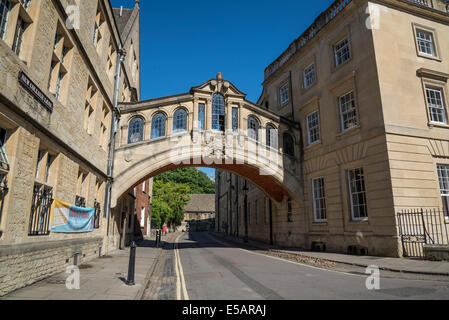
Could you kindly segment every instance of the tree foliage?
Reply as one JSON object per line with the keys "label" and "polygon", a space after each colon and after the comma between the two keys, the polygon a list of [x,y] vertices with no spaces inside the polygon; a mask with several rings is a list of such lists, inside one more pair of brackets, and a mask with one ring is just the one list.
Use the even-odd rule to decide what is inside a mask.
{"label": "tree foliage", "polygon": [[175,227],[180,225],[184,219],[184,208],[191,199],[189,186],[187,184],[183,184],[171,182],[165,182],[161,180],[155,180],[153,188],[153,201],[152,210],[153,220],[160,226],[166,223],[170,226]]}
{"label": "tree foliage", "polygon": [[171,182],[174,183],[185,184],[189,186],[191,194],[215,194],[215,184],[205,173],[194,168],[180,168],[182,169],[173,170],[162,174],[156,177],[155,181]]}

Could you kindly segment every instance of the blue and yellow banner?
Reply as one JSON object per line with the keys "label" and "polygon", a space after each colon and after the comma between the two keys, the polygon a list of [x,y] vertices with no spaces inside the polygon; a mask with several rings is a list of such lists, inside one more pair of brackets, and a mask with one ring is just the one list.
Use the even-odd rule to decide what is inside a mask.
{"label": "blue and yellow banner", "polygon": [[52,207],[51,232],[62,233],[77,233],[92,232],[94,228],[95,208],[84,208],[73,206],[68,203],[54,199]]}

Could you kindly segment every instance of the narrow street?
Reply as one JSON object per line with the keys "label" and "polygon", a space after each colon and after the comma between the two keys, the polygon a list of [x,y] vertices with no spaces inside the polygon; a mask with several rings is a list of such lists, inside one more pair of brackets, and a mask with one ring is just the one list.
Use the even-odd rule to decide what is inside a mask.
{"label": "narrow street", "polygon": [[214,238],[207,233],[192,233],[181,235],[177,243],[167,244],[163,254],[159,260],[149,286],[143,298],[150,300],[165,300],[170,299],[189,300],[281,300],[312,299],[367,299],[371,300],[384,299],[449,299],[449,281],[441,281],[441,279],[421,280],[411,275],[408,279],[390,272],[386,278],[381,270],[380,279],[380,290],[368,290],[365,285],[368,275],[364,275],[364,269],[352,273],[322,269],[293,262],[235,247],[230,246]]}

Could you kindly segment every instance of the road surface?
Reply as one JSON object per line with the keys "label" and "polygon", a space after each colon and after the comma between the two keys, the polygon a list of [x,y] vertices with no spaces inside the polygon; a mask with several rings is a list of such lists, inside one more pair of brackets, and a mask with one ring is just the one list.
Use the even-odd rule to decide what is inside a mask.
{"label": "road surface", "polygon": [[366,284],[368,277],[361,268],[358,274],[322,269],[289,261],[233,246],[216,239],[207,233],[191,233],[182,235],[175,244],[168,245],[157,267],[143,299],[176,300],[270,300],[351,299],[386,300],[397,299],[449,299],[449,281],[423,280],[392,278],[391,273],[386,278],[380,270],[380,290],[368,290]]}

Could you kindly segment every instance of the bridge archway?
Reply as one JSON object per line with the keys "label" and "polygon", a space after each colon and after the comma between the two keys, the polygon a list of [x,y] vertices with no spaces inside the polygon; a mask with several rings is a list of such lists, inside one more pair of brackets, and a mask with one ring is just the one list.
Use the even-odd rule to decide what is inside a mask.
{"label": "bridge archway", "polygon": [[[114,159],[114,169],[111,199],[111,207],[115,207],[119,198],[134,187],[149,178],[170,170],[186,167],[209,167],[229,171],[246,179],[257,186],[276,202],[281,202],[285,197],[296,198],[302,193],[300,163],[297,158],[284,154],[282,137],[286,131],[296,136],[295,141],[301,141],[299,125],[276,115],[247,100],[246,95],[219,74],[216,79],[209,80],[200,86],[192,88],[188,93],[133,103],[121,104],[122,114],[120,119]],[[155,138],[150,134],[154,128],[152,121],[157,114],[165,114],[165,134]],[[224,119],[218,119],[212,111],[213,98],[217,93],[224,97]],[[129,123],[137,116],[145,120],[140,132],[132,132],[137,137],[141,137],[138,141],[129,139]],[[181,109],[187,112],[186,130],[179,131],[175,130],[179,125],[179,117],[175,117],[175,113]],[[249,129],[251,117],[257,119],[258,125]],[[295,155],[300,154],[300,145],[295,145]],[[219,123],[220,130],[216,130]],[[258,131],[255,135],[254,128]]]}

